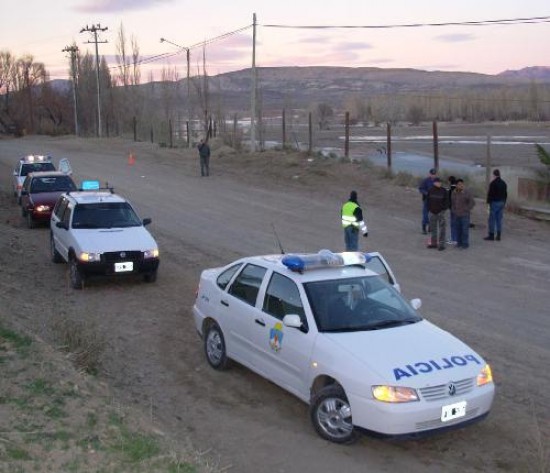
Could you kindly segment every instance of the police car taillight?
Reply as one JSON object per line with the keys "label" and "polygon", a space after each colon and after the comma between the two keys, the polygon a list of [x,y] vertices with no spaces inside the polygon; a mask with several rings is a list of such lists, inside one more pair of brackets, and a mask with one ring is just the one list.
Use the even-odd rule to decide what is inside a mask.
{"label": "police car taillight", "polygon": [[287,255],[281,260],[282,264],[292,271],[299,272],[307,270],[331,267],[341,267],[351,265],[363,265],[369,262],[372,258],[370,254],[358,252],[350,252],[334,253],[329,250],[322,250],[315,254],[291,254]]}

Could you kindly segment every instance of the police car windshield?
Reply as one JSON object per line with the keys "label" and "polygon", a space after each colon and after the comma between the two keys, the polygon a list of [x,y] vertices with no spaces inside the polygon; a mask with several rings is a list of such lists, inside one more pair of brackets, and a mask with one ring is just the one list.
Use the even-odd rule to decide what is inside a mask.
{"label": "police car windshield", "polygon": [[102,229],[119,228],[141,226],[142,223],[130,205],[126,202],[100,202],[102,203],[84,204],[80,204],[75,207],[72,223],[72,228],[77,229]]}
{"label": "police car windshield", "polygon": [[378,276],[366,276],[352,278],[311,282],[303,284],[318,327],[319,332],[342,332],[375,330],[416,323],[422,319],[392,286]]}
{"label": "police car windshield", "polygon": [[27,176],[27,174],[31,172],[50,171],[55,171],[55,166],[50,162],[37,162],[35,163],[26,163],[21,166],[21,176]]}

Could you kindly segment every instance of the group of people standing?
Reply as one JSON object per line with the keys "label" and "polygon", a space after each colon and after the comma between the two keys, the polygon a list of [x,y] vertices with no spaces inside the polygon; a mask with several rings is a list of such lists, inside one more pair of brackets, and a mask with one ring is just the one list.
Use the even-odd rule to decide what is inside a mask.
{"label": "group of people standing", "polygon": [[[422,196],[423,201],[422,220],[422,233],[427,234],[429,229],[431,235],[427,247],[431,249],[445,250],[447,244],[452,244],[461,249],[467,249],[469,245],[470,214],[475,205],[475,200],[470,190],[466,188],[464,180],[449,176],[449,189],[443,187],[441,180],[437,175],[437,169],[430,169],[428,176],[423,179],[418,189]],[[487,195],[487,203],[489,207],[488,235],[483,239],[489,241],[500,241],[502,232],[502,218],[507,196],[507,186],[500,176],[500,171],[495,168]],[[446,240],[446,209],[450,210],[451,239]]]}
{"label": "group of people standing", "polygon": [[[422,196],[422,233],[430,236],[427,248],[445,250],[447,244],[455,245],[460,249],[467,249],[470,245],[469,231],[471,226],[470,215],[475,203],[472,192],[467,188],[463,179],[452,176],[448,178],[449,188],[444,187],[436,169],[431,168],[427,177],[423,179],[418,189]],[[486,200],[489,208],[488,234],[483,240],[490,241],[500,241],[502,237],[502,219],[507,197],[507,185],[501,177],[499,169],[493,169],[493,178],[489,186]],[[360,232],[364,237],[368,236],[367,226],[363,216],[363,212],[357,200],[357,191],[352,191],[348,199],[342,206],[341,215],[346,251],[357,251]],[[446,239],[446,231],[447,223],[446,216],[447,210],[450,210],[450,240]]]}

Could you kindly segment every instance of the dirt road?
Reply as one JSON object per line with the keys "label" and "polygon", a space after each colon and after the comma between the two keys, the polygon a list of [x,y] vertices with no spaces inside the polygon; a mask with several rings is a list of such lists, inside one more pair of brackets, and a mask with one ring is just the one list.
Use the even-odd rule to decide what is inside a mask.
{"label": "dirt road", "polygon": [[[261,473],[310,471],[391,472],[406,468],[408,472],[549,471],[550,434],[550,311],[547,303],[550,274],[550,225],[506,214],[503,242],[483,242],[486,216],[482,203],[475,208],[471,249],[432,252],[425,249],[425,238],[420,233],[420,199],[416,190],[392,186],[388,181],[376,180],[365,166],[274,152],[256,156],[241,156],[213,147],[210,178],[200,178],[196,150],[172,150],[118,140],[28,137],[16,140],[0,140],[0,225],[5,231],[0,232],[0,277],[1,317],[15,317],[18,323],[48,339],[51,321],[60,314],[92,322],[108,341],[101,377],[109,382],[123,401],[149,409],[158,425],[176,439],[187,440],[228,471]],[[497,386],[494,408],[487,420],[469,428],[417,441],[385,441],[364,437],[352,448],[330,444],[317,437],[308,420],[306,405],[238,365],[228,372],[218,373],[207,366],[192,320],[191,308],[199,275],[203,268],[223,265],[242,255],[279,252],[272,228],[273,223],[286,251],[343,250],[343,237],[339,224],[339,206],[354,187],[366,211],[370,233],[363,248],[381,251],[392,265],[406,297],[422,297],[424,316],[463,339],[492,364]],[[138,280],[91,280],[81,292],[69,288],[66,267],[48,262],[48,228],[26,229],[9,191],[10,172],[19,156],[38,151],[70,159],[77,179],[101,178],[133,202],[141,216],[154,219],[150,228],[160,245],[162,259],[157,284],[145,284]],[[134,166],[127,163],[130,152],[136,157]]]}

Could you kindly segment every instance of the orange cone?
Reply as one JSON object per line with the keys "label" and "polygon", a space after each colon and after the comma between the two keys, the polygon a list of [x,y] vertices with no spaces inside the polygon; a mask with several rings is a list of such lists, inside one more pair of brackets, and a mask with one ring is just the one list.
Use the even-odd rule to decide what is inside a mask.
{"label": "orange cone", "polygon": [[135,163],[135,157],[133,153],[130,153],[128,157],[128,165],[133,166]]}

